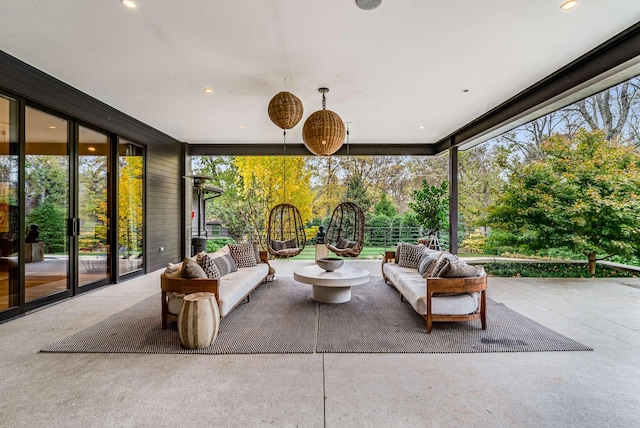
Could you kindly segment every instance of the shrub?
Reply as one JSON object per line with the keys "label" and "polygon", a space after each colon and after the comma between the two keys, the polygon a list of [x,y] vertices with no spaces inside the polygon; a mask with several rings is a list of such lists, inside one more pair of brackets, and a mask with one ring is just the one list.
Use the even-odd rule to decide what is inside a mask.
{"label": "shrub", "polygon": [[466,249],[471,253],[484,253],[487,242],[487,238],[484,234],[480,229],[476,229],[467,235],[461,243],[460,247]]}
{"label": "shrub", "polygon": [[48,253],[64,253],[67,251],[66,228],[66,209],[57,207],[53,204],[45,202],[30,211],[27,221],[28,227],[32,224],[37,224],[39,228],[39,240],[45,243],[46,249]]}
{"label": "shrub", "polygon": [[206,248],[208,253],[214,252],[221,248],[225,245],[232,243],[236,243],[236,240],[230,237],[218,237],[220,238],[216,238],[207,240],[207,244]]}

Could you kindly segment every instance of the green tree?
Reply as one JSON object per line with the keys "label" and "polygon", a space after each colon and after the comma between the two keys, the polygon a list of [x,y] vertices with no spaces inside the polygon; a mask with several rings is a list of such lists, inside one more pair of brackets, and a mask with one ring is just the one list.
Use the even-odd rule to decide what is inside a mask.
{"label": "green tree", "polygon": [[365,214],[370,210],[373,204],[367,193],[367,189],[362,181],[359,176],[352,176],[347,183],[347,188],[344,196],[344,200],[352,202],[359,206]]}
{"label": "green tree", "polygon": [[536,160],[513,171],[503,193],[489,210],[489,222],[492,226],[521,237],[521,243],[533,250],[553,248],[567,248],[572,251],[584,254],[588,257],[590,274],[594,274],[597,256],[626,255],[640,255],[640,215],[640,156],[631,145],[605,139],[604,131],[592,132],[579,131],[573,139],[556,135],[540,146],[545,159]]}
{"label": "green tree", "polygon": [[65,222],[66,214],[66,209],[61,208],[49,202],[45,202],[30,211],[27,221],[28,225],[35,224],[39,225],[39,237],[40,241],[44,242],[49,253],[66,253],[66,226]]}
{"label": "green tree", "polygon": [[374,207],[374,213],[376,216],[380,216],[393,217],[397,215],[397,211],[391,199],[387,195],[386,193],[382,193],[378,202]]}
{"label": "green tree", "polygon": [[437,234],[441,230],[448,228],[449,199],[448,194],[448,181],[442,181],[440,185],[430,185],[426,180],[422,180],[422,189],[413,190],[412,195],[413,201],[409,203],[409,207],[414,211],[416,220],[419,224],[425,228],[429,235]]}

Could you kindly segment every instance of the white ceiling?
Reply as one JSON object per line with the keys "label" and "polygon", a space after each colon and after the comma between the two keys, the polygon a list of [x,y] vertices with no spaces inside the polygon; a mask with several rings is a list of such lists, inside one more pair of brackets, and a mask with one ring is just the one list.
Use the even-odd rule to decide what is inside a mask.
{"label": "white ceiling", "polygon": [[[351,124],[351,143],[434,143],[640,20],[639,0],[581,0],[572,11],[560,11],[561,0],[384,0],[379,8],[368,12],[358,8],[352,0],[138,0],[139,10],[124,9],[119,0],[24,0],[0,4],[0,49],[145,123],[177,139],[191,143],[282,142],[282,132],[268,118],[266,111],[270,98],[285,89],[299,96],[306,110],[301,123],[289,132],[288,142],[300,142],[303,121],[322,106],[318,87],[328,86],[327,107]],[[202,90],[212,86],[216,93],[209,95]]]}

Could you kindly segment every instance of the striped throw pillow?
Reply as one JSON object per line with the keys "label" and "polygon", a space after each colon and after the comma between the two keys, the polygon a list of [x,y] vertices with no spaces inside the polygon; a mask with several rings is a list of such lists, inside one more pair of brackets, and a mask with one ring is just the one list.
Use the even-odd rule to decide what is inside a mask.
{"label": "striped throw pillow", "polygon": [[216,265],[220,273],[220,277],[224,276],[230,273],[238,270],[237,266],[230,254],[226,254],[221,256],[211,258]]}

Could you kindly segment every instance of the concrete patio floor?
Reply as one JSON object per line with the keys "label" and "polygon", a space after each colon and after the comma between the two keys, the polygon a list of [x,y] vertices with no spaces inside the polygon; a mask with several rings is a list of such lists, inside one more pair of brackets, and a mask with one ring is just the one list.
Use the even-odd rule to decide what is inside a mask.
{"label": "concrete patio floor", "polygon": [[[536,279],[490,278],[487,296],[595,350],[590,352],[488,353],[464,354],[302,354],[280,355],[153,355],[131,354],[42,354],[37,351],[159,292],[159,272],[79,296],[0,325],[0,427],[204,426],[351,427],[425,426],[438,427],[629,427],[640,426],[640,279]],[[291,276],[294,267],[312,262],[278,261],[273,263],[279,276]],[[373,275],[380,276],[380,261],[348,261],[369,268]]]}

